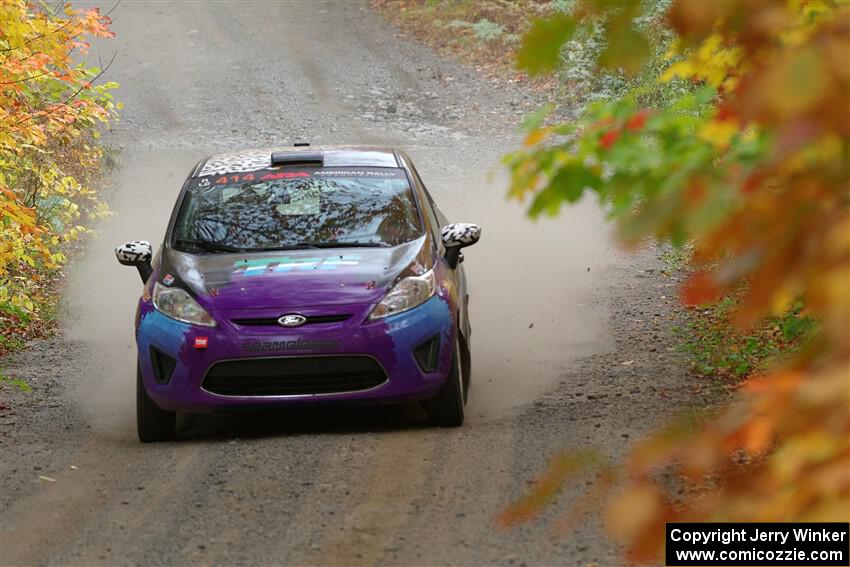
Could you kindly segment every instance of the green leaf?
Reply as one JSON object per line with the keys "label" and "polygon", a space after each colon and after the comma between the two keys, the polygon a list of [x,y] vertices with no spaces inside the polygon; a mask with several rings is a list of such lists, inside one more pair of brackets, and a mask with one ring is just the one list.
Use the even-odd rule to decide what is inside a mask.
{"label": "green leaf", "polygon": [[549,18],[535,20],[528,32],[525,33],[522,39],[522,44],[517,54],[517,68],[525,71],[532,75],[540,74],[552,71],[557,67],[560,61],[560,51],[562,46],[572,35],[575,30],[575,21],[570,17],[564,14],[558,14]]}
{"label": "green leaf", "polygon": [[539,128],[543,123],[543,122],[551,113],[555,108],[555,103],[547,103],[547,104],[531,113],[524,118],[521,124],[521,128],[526,131],[530,131]]}
{"label": "green leaf", "polygon": [[573,162],[561,167],[551,181],[536,197],[529,208],[528,214],[534,218],[544,212],[550,215],[556,215],[564,201],[573,203],[579,200],[587,189],[598,190],[601,186],[601,178],[579,162]]}
{"label": "green leaf", "polygon": [[607,35],[608,44],[605,50],[600,54],[598,62],[600,66],[616,70],[621,69],[626,73],[633,76],[640,71],[651,52],[650,44],[644,36],[633,28],[631,20],[618,20]]}
{"label": "green leaf", "polygon": [[9,302],[4,302],[0,304],[0,312],[4,312],[18,317],[25,323],[30,321],[30,315],[25,311]]}

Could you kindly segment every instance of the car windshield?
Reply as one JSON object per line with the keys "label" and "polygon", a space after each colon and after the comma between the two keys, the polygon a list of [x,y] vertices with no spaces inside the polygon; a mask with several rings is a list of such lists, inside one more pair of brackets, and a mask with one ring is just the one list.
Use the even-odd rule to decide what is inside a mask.
{"label": "car windshield", "polygon": [[370,247],[395,246],[412,240],[422,235],[420,218],[407,177],[402,169],[380,168],[341,169],[335,168],[288,170],[272,170],[204,177],[192,181],[177,217],[172,242],[177,249],[193,252],[225,252],[322,247]]}

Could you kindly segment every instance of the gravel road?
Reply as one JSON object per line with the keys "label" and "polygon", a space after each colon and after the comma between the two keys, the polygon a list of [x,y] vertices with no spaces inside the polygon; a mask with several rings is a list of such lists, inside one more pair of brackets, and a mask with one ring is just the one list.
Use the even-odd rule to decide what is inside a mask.
{"label": "gravel road", "polygon": [[[593,482],[582,478],[535,521],[508,532],[495,528],[494,515],[525,491],[555,453],[593,446],[614,457],[690,397],[689,381],[671,351],[670,327],[675,316],[675,282],[663,276],[655,250],[628,255],[618,250],[596,205],[588,201],[554,219],[532,223],[523,217],[521,205],[505,201],[505,177],[498,158],[521,142],[515,125],[536,100],[515,86],[493,83],[413,42],[360,3],[124,2],[113,12],[116,39],[94,45],[91,57],[117,55],[107,78],[121,82],[122,120],[106,138],[121,151],[109,193],[115,214],[69,271],[61,335],[1,361],[5,372],[30,381],[35,391],[27,395],[3,385],[0,437],[2,464],[0,559],[1,565],[224,565],[277,564],[358,565],[618,565],[617,551],[592,517],[566,537],[552,538],[552,528],[565,504]],[[143,446],[135,439],[133,406],[134,358],[132,323],[139,276],[115,262],[110,248],[130,238],[160,239],[182,181],[195,161],[211,151],[298,142],[369,143],[401,146],[411,154],[436,200],[451,219],[482,224],[483,240],[465,255],[472,295],[473,374],[467,425],[454,431],[428,428],[418,407],[329,409],[318,408],[257,415],[198,415],[182,418],[179,442]]]}

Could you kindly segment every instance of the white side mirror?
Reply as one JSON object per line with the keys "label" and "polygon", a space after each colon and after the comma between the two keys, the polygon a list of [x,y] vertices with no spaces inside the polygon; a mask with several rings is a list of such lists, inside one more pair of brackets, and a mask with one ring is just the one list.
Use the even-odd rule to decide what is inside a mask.
{"label": "white side mirror", "polygon": [[125,243],[115,248],[115,253],[118,260],[122,265],[136,266],[141,263],[150,263],[152,256],[152,247],[151,242],[139,240],[133,240]]}
{"label": "white side mirror", "polygon": [[442,227],[441,232],[442,242],[446,248],[457,247],[465,247],[475,244],[480,239],[481,233],[481,229],[478,225],[470,223],[453,223]]}
{"label": "white side mirror", "polygon": [[115,248],[116,258],[120,264],[130,266],[135,266],[138,270],[143,282],[146,282],[152,271],[151,262],[153,254],[151,242],[146,241],[137,240],[127,242]]}
{"label": "white side mirror", "polygon": [[461,260],[461,248],[473,245],[480,239],[481,233],[481,229],[478,225],[469,223],[452,223],[441,228],[441,239],[446,250],[445,257],[451,268],[455,268]]}

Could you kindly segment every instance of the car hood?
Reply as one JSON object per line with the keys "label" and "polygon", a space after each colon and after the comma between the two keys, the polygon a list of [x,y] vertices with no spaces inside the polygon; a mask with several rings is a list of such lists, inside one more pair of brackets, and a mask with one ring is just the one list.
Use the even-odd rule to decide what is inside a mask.
{"label": "car hood", "polygon": [[327,305],[377,303],[396,279],[407,273],[421,273],[433,266],[428,240],[424,237],[392,248],[357,248],[319,249],[229,254],[189,254],[165,247],[158,276],[159,282],[182,287],[192,292],[203,306],[218,309],[258,309],[279,308],[283,309]]}

